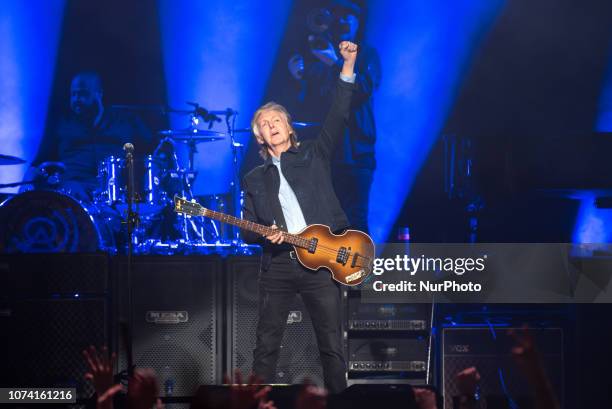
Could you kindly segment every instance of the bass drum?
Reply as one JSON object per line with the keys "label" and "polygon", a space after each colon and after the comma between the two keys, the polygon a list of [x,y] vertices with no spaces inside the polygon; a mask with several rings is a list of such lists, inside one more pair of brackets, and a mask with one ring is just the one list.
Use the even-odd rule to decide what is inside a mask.
{"label": "bass drum", "polygon": [[56,191],[41,191],[26,192],[8,199],[0,205],[0,253],[71,253],[104,251],[116,253],[113,226],[120,226],[119,216],[112,208],[90,204],[86,205],[70,196]]}

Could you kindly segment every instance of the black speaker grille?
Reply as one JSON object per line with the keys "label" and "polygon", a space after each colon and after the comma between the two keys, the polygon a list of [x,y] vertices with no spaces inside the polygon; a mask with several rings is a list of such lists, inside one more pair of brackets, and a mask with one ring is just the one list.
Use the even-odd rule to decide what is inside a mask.
{"label": "black speaker grille", "polygon": [[[532,393],[530,386],[511,356],[512,339],[508,336],[506,328],[494,330],[487,328],[462,328],[452,329],[448,328],[443,331],[443,375],[445,408],[452,408],[452,397],[459,394],[455,380],[456,374],[466,368],[475,366],[481,375],[481,395],[499,398],[506,401],[512,400],[516,402],[530,397]],[[543,363],[553,387],[562,403],[563,399],[564,368],[563,357],[563,341],[562,330],[556,329],[536,329],[530,330],[543,356]]]}
{"label": "black speaker grille", "polygon": [[[170,257],[139,257],[135,260],[133,274],[133,305],[134,333],[133,340],[134,362],[137,367],[150,367],[156,371],[160,384],[162,395],[191,396],[199,385],[220,383],[218,332],[219,275],[222,261],[216,256]],[[121,269],[125,274],[125,263]],[[121,360],[125,366],[125,357]]]}
{"label": "black speaker grille", "polygon": [[88,381],[83,380],[87,368],[80,351],[91,345],[102,345],[108,343],[107,312],[107,304],[105,299],[70,300],[60,299],[57,300],[24,300],[7,305],[2,309],[5,313],[0,320],[3,330],[3,352],[8,368],[2,371],[11,375],[7,379],[3,379],[2,383],[11,382],[10,386],[77,387],[77,398],[87,398],[93,393],[93,389]]}
{"label": "black speaker grille", "polygon": [[[259,261],[257,258],[236,257],[228,261],[228,269],[231,279],[231,299],[232,323],[230,336],[231,342],[231,358],[230,363],[233,368],[238,368],[244,373],[250,373],[252,369],[253,350],[255,346],[255,336],[258,319],[258,306],[257,302]],[[290,310],[287,324],[281,345],[281,350],[277,367],[275,382],[291,384],[301,382],[306,378],[319,385],[323,384],[322,368],[318,349],[311,319],[299,295]]]}
{"label": "black speaker grille", "polygon": [[46,297],[52,294],[105,294],[109,289],[109,256],[105,254],[16,254],[0,256],[0,296],[13,296],[17,294],[25,294],[29,296]]}

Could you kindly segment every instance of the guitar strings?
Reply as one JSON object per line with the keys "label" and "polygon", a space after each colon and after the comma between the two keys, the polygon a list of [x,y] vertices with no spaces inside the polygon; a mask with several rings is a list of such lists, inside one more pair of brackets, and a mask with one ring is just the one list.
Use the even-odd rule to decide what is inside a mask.
{"label": "guitar strings", "polygon": [[[337,255],[339,251],[332,248],[317,244],[317,249],[332,255]],[[355,266],[360,267],[368,267],[361,264],[357,264],[357,260],[360,258],[364,259],[367,263],[371,262],[371,258],[357,253],[354,256],[356,260]],[[282,232],[285,237],[291,237],[298,240],[303,240],[306,245],[309,241],[309,240],[298,235],[286,232]],[[206,208],[206,211],[197,211],[204,217],[208,217],[205,212],[208,212],[221,215],[221,213],[216,212]]]}

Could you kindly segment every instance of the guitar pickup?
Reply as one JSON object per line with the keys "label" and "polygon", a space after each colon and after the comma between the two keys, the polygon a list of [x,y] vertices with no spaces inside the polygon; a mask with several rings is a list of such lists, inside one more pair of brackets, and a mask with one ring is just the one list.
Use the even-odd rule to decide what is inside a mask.
{"label": "guitar pickup", "polygon": [[350,248],[340,247],[337,253],[337,255],[336,262],[337,262],[344,265],[348,260],[350,252]]}
{"label": "guitar pickup", "polygon": [[308,252],[311,253],[315,253],[318,243],[318,239],[316,238],[312,238],[309,243],[308,248]]}

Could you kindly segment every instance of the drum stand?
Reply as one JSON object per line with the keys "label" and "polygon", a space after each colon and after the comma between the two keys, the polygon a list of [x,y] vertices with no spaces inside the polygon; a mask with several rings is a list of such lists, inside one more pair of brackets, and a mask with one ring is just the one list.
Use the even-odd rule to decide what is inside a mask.
{"label": "drum stand", "polygon": [[[177,166],[176,172],[180,182],[180,195],[188,200],[194,200],[192,185],[197,175],[194,162],[198,143],[223,139],[223,134],[210,130],[213,123],[221,120],[218,116],[224,116],[231,145],[232,153],[232,176],[230,184],[230,190],[233,212],[236,217],[241,217],[242,194],[240,189],[239,176],[239,155],[244,145],[235,140],[235,121],[238,113],[230,108],[223,111],[208,111],[202,108],[197,103],[187,102],[196,108],[190,112],[190,126],[186,129],[161,131],[160,134],[166,136],[172,140],[186,143],[188,150],[188,165],[186,170]],[[240,229],[233,227],[229,240],[221,235],[215,222],[202,218],[193,219],[184,214],[180,216],[179,239],[184,245],[207,245],[207,232],[216,239],[216,244],[230,244],[241,246],[243,242],[240,237]],[[199,126],[202,121],[209,124],[209,130],[200,129]],[[208,222],[212,228],[208,229]]]}
{"label": "drum stand", "polygon": [[[194,168],[194,159],[197,152],[197,143],[194,139],[190,139],[187,143],[189,153],[188,164],[188,168],[187,172],[181,171],[182,186],[183,186],[182,196],[190,200],[195,200],[191,186],[196,176]],[[197,241],[205,242],[203,231],[198,231],[198,227],[195,222],[191,218],[184,214],[182,216],[182,231],[185,243],[190,243]],[[192,127],[196,129],[199,122],[198,115],[194,113],[191,120]],[[191,238],[191,232],[195,233],[195,238]]]}
{"label": "drum stand", "polygon": [[[244,148],[244,144],[240,143],[235,140],[235,121],[238,113],[229,109],[228,109],[225,116],[226,124],[230,138],[232,151],[232,170],[233,172],[231,186],[231,195],[233,202],[234,216],[238,218],[242,218],[242,192],[240,188],[239,173],[239,165],[238,160],[239,152]],[[240,237],[240,230],[238,227],[232,226],[232,243],[236,245],[240,245],[244,243]],[[230,118],[232,118],[231,124],[230,122]]]}

